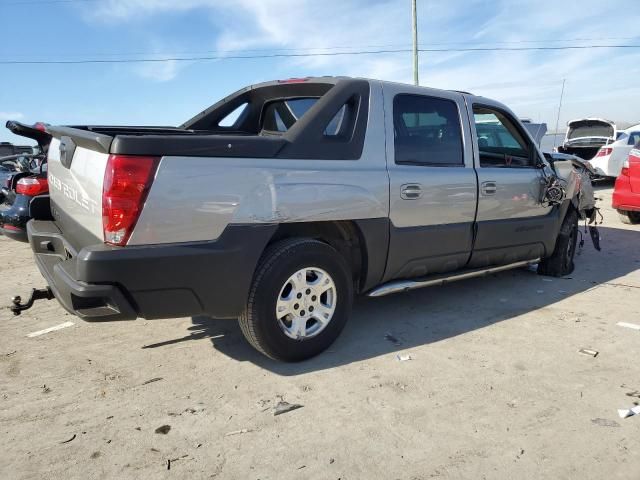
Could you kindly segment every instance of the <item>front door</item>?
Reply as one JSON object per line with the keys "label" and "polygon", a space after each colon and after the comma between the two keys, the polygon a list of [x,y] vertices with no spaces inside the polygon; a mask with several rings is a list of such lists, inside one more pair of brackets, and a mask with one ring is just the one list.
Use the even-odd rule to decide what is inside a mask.
{"label": "front door", "polygon": [[542,187],[542,171],[537,168],[539,153],[524,130],[511,114],[498,107],[474,104],[472,109],[476,150],[476,168],[479,186],[479,194],[477,220],[477,234],[469,267],[510,264],[519,261],[539,258],[545,255],[545,244],[554,243],[548,239],[554,233],[557,216],[552,213],[552,208],[541,203]]}
{"label": "front door", "polygon": [[413,90],[406,86],[385,86],[386,130],[395,134],[393,144],[387,144],[387,161],[390,180],[390,215],[391,223],[389,251],[385,280],[417,277],[459,269],[467,265],[471,252],[477,193],[476,176],[473,167],[470,129],[462,95],[454,92],[430,91],[423,88]]}

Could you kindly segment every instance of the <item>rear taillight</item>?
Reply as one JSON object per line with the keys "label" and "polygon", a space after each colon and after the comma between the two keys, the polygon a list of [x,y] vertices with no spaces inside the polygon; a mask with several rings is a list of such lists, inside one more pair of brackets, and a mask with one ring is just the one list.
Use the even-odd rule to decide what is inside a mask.
{"label": "rear taillight", "polygon": [[48,183],[47,178],[41,177],[25,177],[17,181],[16,187],[16,193],[18,194],[30,196],[36,196],[44,193],[48,193]]}
{"label": "rear taillight", "polygon": [[613,149],[610,147],[601,147],[596,154],[595,157],[602,157],[607,156],[611,154]]}
{"label": "rear taillight", "polygon": [[627,158],[623,163],[621,171],[621,175],[628,176],[629,176],[629,161]]}
{"label": "rear taillight", "polygon": [[141,212],[157,168],[159,157],[116,155],[110,155],[108,160],[103,183],[102,210],[104,239],[105,243],[121,246],[126,245]]}

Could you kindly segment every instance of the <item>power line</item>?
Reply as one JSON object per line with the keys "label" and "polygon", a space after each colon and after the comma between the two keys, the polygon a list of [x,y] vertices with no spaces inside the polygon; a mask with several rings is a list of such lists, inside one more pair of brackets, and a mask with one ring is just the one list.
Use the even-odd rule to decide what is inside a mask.
{"label": "power line", "polygon": [[[297,52],[320,53],[315,51],[350,50],[375,49],[398,48],[409,48],[413,44],[405,43],[406,44],[398,43],[394,44],[359,45],[343,46],[308,47],[288,48],[273,48],[241,49],[213,50],[203,50],[197,51],[191,50],[187,50],[167,52],[151,52],[147,51],[127,52],[112,52],[108,53],[102,52],[93,53],[85,52],[71,53],[67,56],[77,56],[86,55],[103,57],[114,56],[131,56],[140,55],[163,56],[192,55],[200,55],[211,54],[224,55],[234,53],[277,52]],[[473,45],[516,45],[526,43],[549,43],[583,41],[622,40],[635,40],[637,37],[601,37],[599,38],[580,38],[557,40],[530,40],[508,41],[492,41],[480,42],[476,41],[454,42],[430,42],[426,44],[419,45],[419,49],[425,50],[434,46]],[[13,56],[25,56],[25,54],[17,54]]]}
{"label": "power line", "polygon": [[0,7],[11,6],[33,5],[54,4],[60,4],[85,3],[103,1],[101,0],[28,0],[24,1],[17,1],[5,2],[0,5]]}
{"label": "power line", "polygon": [[[378,50],[353,51],[345,52],[294,53],[279,53],[259,55],[222,55],[158,58],[120,59],[91,59],[69,60],[0,60],[0,64],[7,65],[61,65],[84,64],[107,64],[140,63],[176,62],[197,61],[230,60],[255,59],[286,58],[323,57],[367,55],[405,53],[413,51],[411,49],[382,49]],[[610,48],[619,49],[638,49],[640,45],[581,45],[579,46],[510,47],[449,48],[445,49],[431,48],[420,48],[419,52],[484,52],[507,51],[550,51],[596,49]]]}

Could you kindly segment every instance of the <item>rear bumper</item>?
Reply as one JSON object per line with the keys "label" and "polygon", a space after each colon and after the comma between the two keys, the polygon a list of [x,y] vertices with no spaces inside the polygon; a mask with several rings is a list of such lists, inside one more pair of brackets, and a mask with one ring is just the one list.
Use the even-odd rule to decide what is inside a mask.
{"label": "rear bumper", "polygon": [[150,319],[189,316],[204,314],[219,318],[233,318],[238,316],[245,304],[249,288],[258,259],[277,226],[272,225],[241,225],[229,226],[217,241],[133,247],[114,247],[102,244],[86,247],[78,252],[74,251],[54,222],[32,220],[27,225],[29,239],[38,266],[57,299],[66,310],[88,321],[130,320],[139,317]]}
{"label": "rear bumper", "polygon": [[620,175],[616,181],[614,191],[612,197],[612,206],[614,209],[626,211],[640,211],[640,193],[636,193],[632,192],[629,177],[625,175]]}

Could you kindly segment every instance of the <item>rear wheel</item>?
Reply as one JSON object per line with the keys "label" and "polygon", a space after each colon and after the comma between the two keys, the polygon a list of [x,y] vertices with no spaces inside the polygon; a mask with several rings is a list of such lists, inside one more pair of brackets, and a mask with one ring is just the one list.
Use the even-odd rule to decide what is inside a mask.
{"label": "rear wheel", "polygon": [[317,355],[330,346],[343,329],[351,310],[353,291],[350,269],[342,256],[331,246],[313,239],[290,239],[274,244],[265,252],[256,271],[245,310],[238,319],[244,335],[255,348],[271,358],[287,361],[300,361]]}
{"label": "rear wheel", "polygon": [[640,212],[632,211],[618,210],[619,218],[622,223],[629,224],[636,224],[640,223]]}
{"label": "rear wheel", "polygon": [[577,213],[574,209],[570,209],[567,213],[561,227],[553,254],[549,257],[541,261],[538,266],[538,274],[559,277],[572,273],[574,269],[574,257],[577,249],[578,225],[578,217]]}

